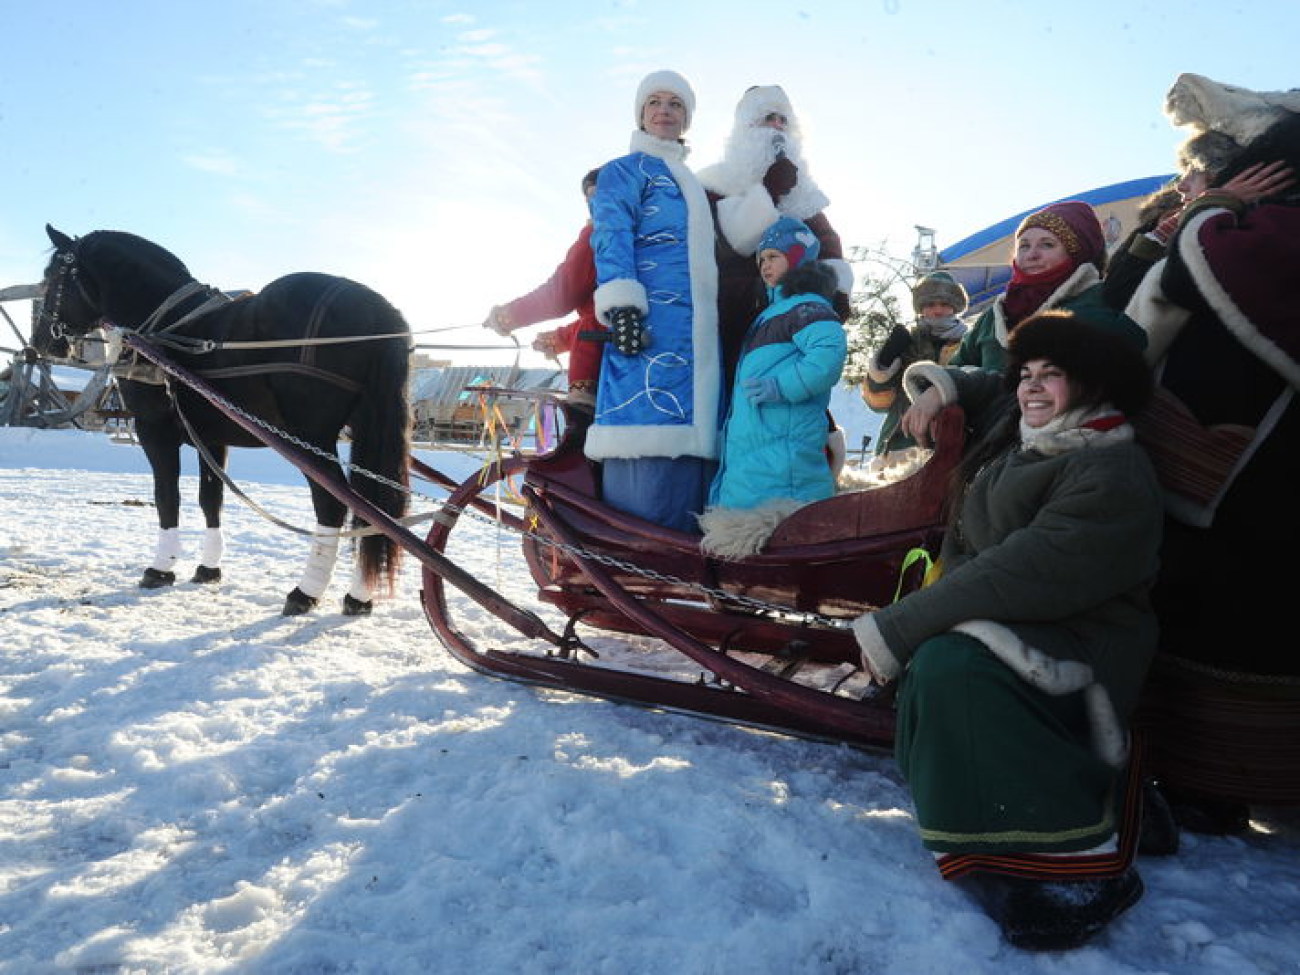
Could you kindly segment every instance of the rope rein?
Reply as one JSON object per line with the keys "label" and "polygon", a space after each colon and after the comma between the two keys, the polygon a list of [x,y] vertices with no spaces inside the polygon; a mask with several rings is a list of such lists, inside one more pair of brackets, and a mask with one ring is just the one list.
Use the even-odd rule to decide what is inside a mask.
{"label": "rope rein", "polygon": [[[404,525],[430,520],[446,520],[448,511],[457,517],[465,515],[504,530],[513,531],[544,546],[582,560],[588,560],[647,579],[695,592],[729,605],[836,629],[847,628],[850,621],[776,604],[700,584],[550,538],[526,528],[517,529],[468,507],[456,506],[416,491],[407,485],[351,463],[348,470],[407,495],[439,504],[438,511],[399,520]],[[248,342],[224,342],[165,334],[230,304],[234,299],[192,280],[168,297],[136,331],[114,326],[126,334],[146,335],[154,342],[201,353],[227,349],[246,349],[322,345],[399,338],[410,339],[410,332],[379,335]],[[245,419],[278,438],[336,465],[339,458],[247,411],[218,394],[210,398],[218,406]],[[202,447],[182,415],[182,421],[207,464],[252,509],[275,524],[300,534],[311,535],[311,531],[290,525],[261,508],[241,491]],[[176,322],[158,330],[157,323],[179,303],[206,290],[210,298]],[[378,533],[378,529],[370,526],[343,533],[339,537],[356,537]],[[176,380],[184,382],[169,363],[161,367]],[[517,356],[521,350],[517,337],[511,336]]]}
{"label": "rope rein", "polygon": [[[559,541],[526,528],[517,529],[470,507],[458,506],[424,493],[360,466],[349,464],[349,470],[415,498],[437,504],[438,510],[429,514],[410,516],[399,523],[405,524],[436,520],[449,524],[448,514],[458,517],[467,515],[497,529],[515,532],[542,545],[579,559],[591,561],[654,581],[696,592],[727,604],[834,629],[845,629],[851,624],[848,620],[800,610],[689,581],[676,576],[645,568],[628,561]],[[285,431],[218,395],[213,395],[212,402],[240,416],[275,436],[325,460],[338,463],[338,457]],[[377,533],[378,529],[371,526],[346,533],[340,537],[353,537]]]}

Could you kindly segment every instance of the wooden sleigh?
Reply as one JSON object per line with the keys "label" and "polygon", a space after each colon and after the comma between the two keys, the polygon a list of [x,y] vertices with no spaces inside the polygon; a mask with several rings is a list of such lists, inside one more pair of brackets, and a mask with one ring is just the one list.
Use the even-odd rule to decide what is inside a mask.
{"label": "wooden sleigh", "polygon": [[[456,626],[446,577],[434,570],[425,571],[423,600],[430,623],[453,654],[476,670],[518,680],[871,747],[888,747],[893,739],[892,697],[871,685],[860,670],[858,649],[848,625],[853,618],[919,586],[926,562],[915,553],[938,553],[949,476],[962,451],[963,416],[955,407],[940,416],[934,457],[912,476],[882,487],[846,493],[805,506],[779,524],[759,554],[731,562],[703,553],[699,536],[672,531],[612,509],[599,500],[599,467],[582,456],[580,427],[571,428],[558,448],[545,456],[503,462],[455,487],[426,543],[443,553],[453,537],[459,512],[484,505],[498,481],[522,478],[523,515],[505,516],[522,535],[523,555],[539,599],[564,617],[560,631],[532,635],[532,645],[484,646]],[[617,667],[608,664],[579,636],[579,627],[650,638],[694,664],[693,678],[667,677],[636,667],[636,654],[620,656]],[[437,475],[416,465],[416,474]]]}

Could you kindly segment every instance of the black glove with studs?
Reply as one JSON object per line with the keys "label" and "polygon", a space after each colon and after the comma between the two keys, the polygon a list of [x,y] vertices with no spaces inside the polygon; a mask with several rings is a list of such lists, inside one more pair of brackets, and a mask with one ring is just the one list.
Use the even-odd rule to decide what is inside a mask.
{"label": "black glove with studs", "polygon": [[623,355],[630,356],[640,354],[648,346],[648,338],[644,324],[644,316],[640,310],[631,306],[610,309],[607,315],[611,328],[611,341],[617,351]]}

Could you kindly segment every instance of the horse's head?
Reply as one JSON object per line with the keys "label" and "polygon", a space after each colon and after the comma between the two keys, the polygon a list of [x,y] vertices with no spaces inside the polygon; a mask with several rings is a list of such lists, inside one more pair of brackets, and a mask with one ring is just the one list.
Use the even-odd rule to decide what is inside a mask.
{"label": "horse's head", "polygon": [[98,285],[79,267],[78,242],[47,224],[46,231],[55,248],[44,271],[39,309],[35,317],[32,333],[32,344],[41,354],[67,355],[67,339],[80,337],[97,327],[104,313],[100,310]]}
{"label": "horse's head", "polygon": [[42,352],[41,340],[48,346],[62,337],[79,338],[107,321],[126,327],[137,327],[175,288],[192,279],[183,263],[163,248],[135,235],[116,231],[96,231],[75,240],[47,224],[46,231],[55,248],[44,272],[41,307],[33,336],[33,345]]}

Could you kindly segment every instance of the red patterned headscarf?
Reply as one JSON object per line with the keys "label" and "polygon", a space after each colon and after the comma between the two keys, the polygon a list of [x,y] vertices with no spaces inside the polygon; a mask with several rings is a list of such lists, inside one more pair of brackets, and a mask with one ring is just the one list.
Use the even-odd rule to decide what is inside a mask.
{"label": "red patterned headscarf", "polygon": [[1103,232],[1092,206],[1080,201],[1063,201],[1038,210],[1024,218],[1016,232],[1016,239],[1028,229],[1035,227],[1045,229],[1061,241],[1070,260],[1040,275],[1027,275],[1012,261],[1013,275],[1003,300],[1003,312],[1009,329],[1014,328],[1021,320],[1038,311],[1055,290],[1083,264],[1091,263],[1100,270],[1104,267],[1105,245]]}
{"label": "red patterned headscarf", "polygon": [[1076,267],[1084,263],[1094,263],[1100,271],[1105,252],[1104,234],[1095,212],[1091,206],[1081,201],[1064,201],[1050,205],[1027,216],[1021,223],[1016,233],[1017,238],[1029,228],[1040,227],[1049,231],[1061,241]]}

